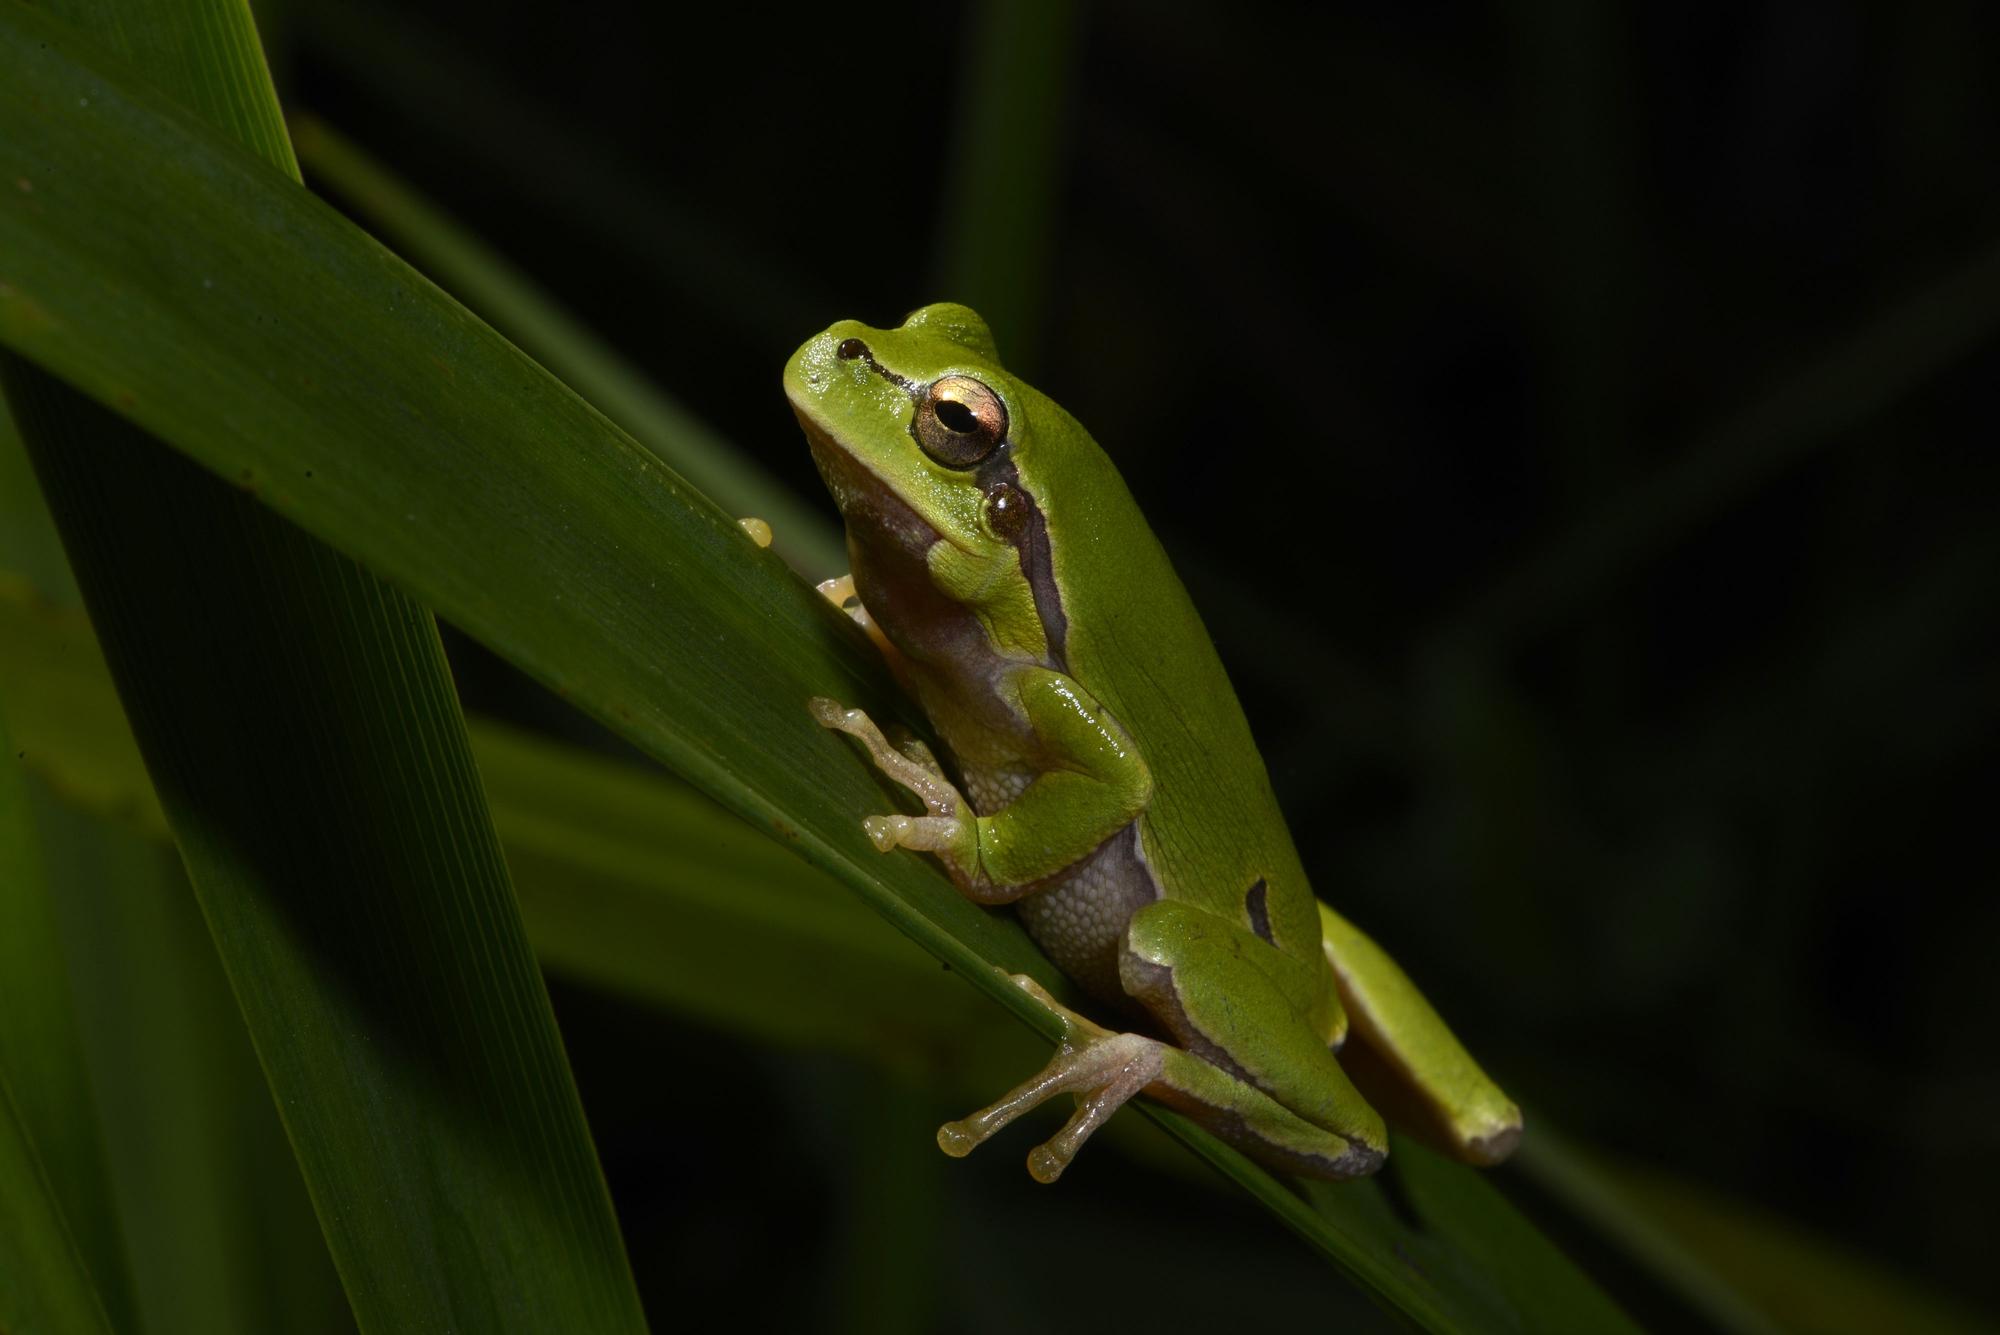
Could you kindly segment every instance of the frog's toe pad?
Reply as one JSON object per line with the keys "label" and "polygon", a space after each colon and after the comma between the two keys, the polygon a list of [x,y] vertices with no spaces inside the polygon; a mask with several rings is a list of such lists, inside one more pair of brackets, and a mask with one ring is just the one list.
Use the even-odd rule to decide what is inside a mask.
{"label": "frog's toe pad", "polygon": [[896,848],[899,843],[900,828],[909,825],[910,818],[902,815],[866,816],[862,824],[871,841],[879,851],[886,853]]}
{"label": "frog's toe pad", "polygon": [[879,851],[888,852],[898,847],[935,852],[953,849],[963,839],[965,827],[954,817],[924,816],[915,817],[899,814],[864,817],[863,827]]}
{"label": "frog's toe pad", "polygon": [[866,719],[861,711],[848,709],[837,701],[827,697],[811,697],[808,702],[808,709],[815,721],[822,727],[835,730],[845,731]]}
{"label": "frog's toe pad", "polygon": [[1076,1110],[1057,1134],[1028,1153],[1029,1174],[1044,1185],[1056,1181],[1091,1134],[1121,1106],[1161,1075],[1165,1051],[1158,1041],[1133,1033],[1111,1034],[1060,1053],[1044,1070],[993,1104],[964,1119],[941,1126],[936,1136],[941,1150],[954,1157],[963,1157],[1012,1121],[1058,1093],[1070,1093],[1078,1097]]}

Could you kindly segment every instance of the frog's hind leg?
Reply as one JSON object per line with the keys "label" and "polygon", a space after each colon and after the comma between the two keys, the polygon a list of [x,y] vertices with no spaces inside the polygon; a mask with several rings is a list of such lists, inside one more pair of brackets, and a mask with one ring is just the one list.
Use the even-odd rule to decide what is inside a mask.
{"label": "frog's hind leg", "polygon": [[1323,951],[1357,1038],[1344,1052],[1346,1062],[1373,1102],[1384,1108],[1403,1130],[1462,1161],[1482,1166],[1497,1164],[1514,1151],[1523,1130],[1520,1110],[1478,1066],[1415,985],[1378,945],[1321,903]]}
{"label": "frog's hind leg", "polygon": [[1077,1098],[1077,1109],[1056,1136],[1029,1152],[1029,1174],[1044,1184],[1055,1182],[1089,1136],[1123,1104],[1159,1079],[1168,1049],[1156,1040],[1141,1035],[1108,1031],[1063,1006],[1030,977],[1015,974],[1011,980],[1062,1019],[1065,1033],[1058,1054],[1043,1071],[977,1113],[939,1128],[937,1139],[941,1149],[952,1157],[963,1157],[1016,1118],[1055,1095],[1068,1092]]}
{"label": "frog's hind leg", "polygon": [[[1202,1077],[1161,1095],[1257,1157],[1290,1169],[1338,1179],[1364,1175],[1378,1168],[1388,1153],[1383,1120],[1356,1088],[1308,1017],[1315,989],[1324,985],[1318,961],[1301,962],[1235,923],[1173,900],[1160,900],[1133,915],[1120,965],[1121,983],[1177,1039],[1178,1045],[1227,1080]],[[1191,977],[1199,986],[1182,986]]]}
{"label": "frog's hind leg", "polygon": [[1028,1155],[1029,1173],[1044,1184],[1056,1181],[1090,1135],[1135,1094],[1143,1092],[1185,1114],[1263,1162],[1287,1171],[1324,1178],[1348,1178],[1372,1171],[1382,1160],[1380,1148],[1358,1150],[1352,1141],[1305,1120],[1236,1075],[1193,1054],[1146,1035],[1108,1031],[1062,1006],[1030,978],[1015,975],[1012,980],[1062,1019],[1065,1034],[1056,1058],[1041,1072],[988,1107],[939,1129],[938,1144],[947,1153],[961,1158],[1017,1118],[1058,1093],[1075,1095],[1078,1106],[1061,1131]]}

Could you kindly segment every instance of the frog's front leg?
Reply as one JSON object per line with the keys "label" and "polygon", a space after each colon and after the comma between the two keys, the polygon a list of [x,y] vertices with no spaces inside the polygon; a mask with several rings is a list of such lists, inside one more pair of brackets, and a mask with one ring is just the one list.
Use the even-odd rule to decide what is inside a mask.
{"label": "frog's front leg", "polygon": [[814,718],[823,727],[848,734],[861,742],[879,769],[920,798],[929,814],[917,818],[899,814],[866,816],[862,824],[879,851],[887,852],[899,846],[938,853],[953,868],[969,861],[976,863],[976,847],[966,850],[969,832],[976,841],[976,824],[971,808],[922,743],[914,741],[906,748],[895,747],[863,710],[846,708],[827,697],[815,697],[807,703]]}
{"label": "frog's front leg", "polygon": [[865,714],[822,697],[808,702],[814,717],[823,726],[850,734],[863,744],[878,767],[924,802],[927,815],[870,816],[863,824],[880,850],[904,847],[936,853],[963,892],[980,903],[1009,903],[1030,892],[1037,882],[1078,862],[1142,812],[1152,792],[1150,773],[1129,738],[1102,707],[1070,677],[1044,668],[1022,669],[1008,685],[1023,724],[1045,766],[1011,802],[991,814],[977,815],[941,771],[891,744]]}

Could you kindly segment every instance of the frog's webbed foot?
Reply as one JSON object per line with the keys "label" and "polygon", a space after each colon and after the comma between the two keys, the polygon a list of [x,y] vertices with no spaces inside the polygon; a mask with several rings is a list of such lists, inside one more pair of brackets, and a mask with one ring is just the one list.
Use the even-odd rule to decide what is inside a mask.
{"label": "frog's webbed foot", "polygon": [[1030,1175],[1043,1184],[1056,1181],[1091,1134],[1121,1106],[1160,1077],[1166,1054],[1165,1044],[1139,1034],[1111,1032],[1066,1009],[1030,977],[1015,974],[1011,980],[1061,1017],[1065,1033],[1058,1053],[1045,1069],[983,1110],[940,1127],[936,1138],[942,1151],[961,1158],[1011,1122],[1057,1094],[1068,1093],[1077,1097],[1077,1109],[1054,1137],[1030,1151],[1027,1162]]}
{"label": "frog's webbed foot", "polygon": [[976,861],[976,836],[973,812],[957,788],[947,779],[927,746],[911,736],[899,747],[892,743],[863,711],[847,708],[826,697],[815,697],[808,702],[809,711],[821,726],[850,735],[862,743],[877,767],[916,796],[924,805],[928,814],[917,816],[893,814],[866,817],[862,823],[872,842],[883,853],[899,847],[938,853],[956,862]]}

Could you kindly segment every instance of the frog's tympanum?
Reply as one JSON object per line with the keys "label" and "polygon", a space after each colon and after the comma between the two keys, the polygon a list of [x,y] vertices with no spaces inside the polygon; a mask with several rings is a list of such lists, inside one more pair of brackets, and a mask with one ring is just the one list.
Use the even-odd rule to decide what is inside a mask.
{"label": "frog's tympanum", "polygon": [[942,1148],[961,1156],[1049,1096],[1072,1094],[1077,1110],[1060,1132],[1028,1156],[1032,1175],[1053,1182],[1091,1132],[1139,1092],[1182,1112],[1270,1167],[1335,1180],[1373,1172],[1388,1152],[1381,1108],[1411,1133],[1472,1164],[1498,1163],[1519,1140],[1520,1113],[1467,1054],[1403,972],[1369,939],[1314,897],[1235,694],[1192,602],[1109,458],[1066,411],[1003,369],[986,325],[969,308],[943,303],[919,309],[893,330],[844,321],[806,343],[785,368],[785,387],[822,476],[845,520],[852,575],[822,587],[869,629],[947,752],[938,758],[918,740],[891,742],[866,715],[821,698],[810,703],[819,722],[856,738],[882,770],[923,804],[923,814],[870,814],[863,824],[880,850],[915,849],[936,857],[963,894],[983,905],[1011,904],[1042,949],[1122,1028],[1105,1029],[1062,1007],[1027,978],[1016,979],[1061,1017],[1067,1037],[1046,1069],[990,1107],[939,1130]]}

